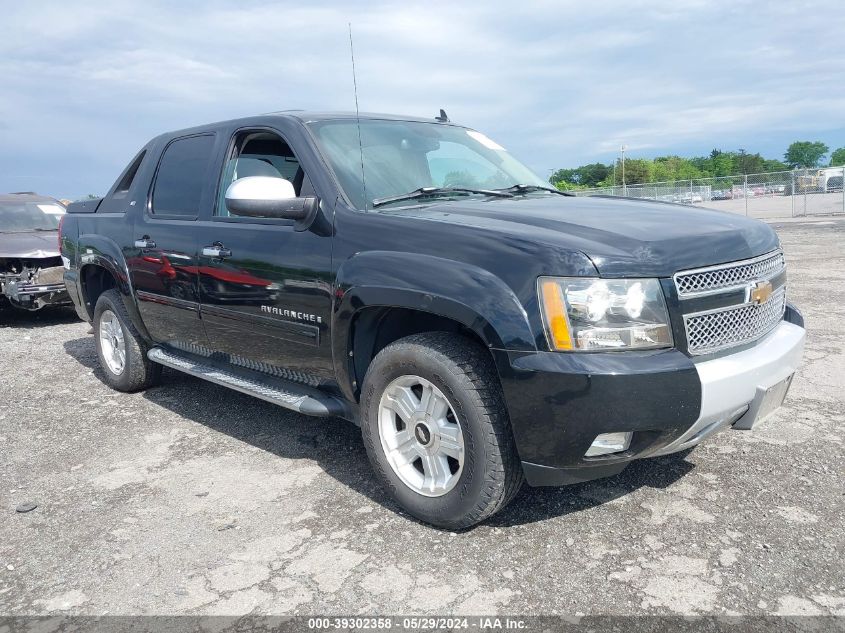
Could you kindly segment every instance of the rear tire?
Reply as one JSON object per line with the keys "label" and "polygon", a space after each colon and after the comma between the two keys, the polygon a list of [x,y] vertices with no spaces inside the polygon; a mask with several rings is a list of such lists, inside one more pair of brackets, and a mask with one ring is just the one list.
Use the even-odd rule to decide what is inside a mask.
{"label": "rear tire", "polygon": [[434,332],[410,336],[396,341],[379,352],[367,370],[362,393],[362,434],[368,455],[378,478],[402,507],[413,516],[435,526],[452,530],[464,529],[483,521],[505,507],[520,489],[523,478],[497,373],[488,352],[476,343],[454,333]]}
{"label": "rear tire", "polygon": [[146,354],[149,348],[132,323],[119,292],[113,288],[101,294],[95,306],[93,325],[95,341],[100,365],[104,374],[104,382],[114,389],[125,392],[132,392],[145,389],[159,382],[162,367],[148,359]]}

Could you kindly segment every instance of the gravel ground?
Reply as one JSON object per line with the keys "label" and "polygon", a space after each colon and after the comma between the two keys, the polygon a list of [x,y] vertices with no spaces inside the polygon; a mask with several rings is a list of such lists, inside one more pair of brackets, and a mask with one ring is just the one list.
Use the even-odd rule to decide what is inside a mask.
{"label": "gravel ground", "polygon": [[[754,432],[724,432],[689,454],[639,461],[615,478],[561,489],[524,489],[507,511],[467,533],[439,532],[402,516],[373,481],[357,428],[339,420],[322,421],[291,414],[269,404],[168,370],[165,385],[133,396],[114,392],[101,383],[90,329],[69,311],[0,317],[0,614],[345,614],[446,613],[575,614],[845,614],[843,567],[843,429],[845,425],[845,220],[778,224],[790,266],[791,297],[803,310],[809,327],[806,356],[785,407]],[[15,507],[30,500],[39,504],[33,512],[16,514]]]}

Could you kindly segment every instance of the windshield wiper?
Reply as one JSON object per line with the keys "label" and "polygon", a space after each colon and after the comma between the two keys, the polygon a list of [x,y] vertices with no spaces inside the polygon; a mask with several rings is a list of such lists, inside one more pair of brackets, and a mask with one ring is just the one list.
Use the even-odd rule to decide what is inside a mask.
{"label": "windshield wiper", "polygon": [[513,195],[538,191],[543,191],[559,195],[571,197],[576,195],[567,191],[562,191],[556,188],[530,184],[519,184],[515,184],[509,187],[495,190],[497,191]]}
{"label": "windshield wiper", "polygon": [[499,190],[481,189],[458,187],[422,187],[407,193],[394,196],[373,199],[372,207],[376,207],[395,202],[420,198],[454,195],[463,195],[478,194],[499,197],[504,197],[508,198],[513,197],[513,194],[505,190]]}

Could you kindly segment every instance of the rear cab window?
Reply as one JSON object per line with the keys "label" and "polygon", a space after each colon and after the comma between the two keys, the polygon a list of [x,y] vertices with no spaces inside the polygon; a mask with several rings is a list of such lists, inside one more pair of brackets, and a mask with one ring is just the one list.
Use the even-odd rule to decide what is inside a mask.
{"label": "rear cab window", "polygon": [[133,185],[136,181],[136,177],[147,153],[146,148],[136,155],[123,171],[112,187],[109,193],[97,207],[97,213],[101,214],[106,213],[125,213],[128,209],[128,204],[127,200]]}
{"label": "rear cab window", "polygon": [[115,198],[124,198],[129,192],[141,165],[146,155],[146,150],[143,150],[136,156],[120,177],[114,188],[112,195]]}

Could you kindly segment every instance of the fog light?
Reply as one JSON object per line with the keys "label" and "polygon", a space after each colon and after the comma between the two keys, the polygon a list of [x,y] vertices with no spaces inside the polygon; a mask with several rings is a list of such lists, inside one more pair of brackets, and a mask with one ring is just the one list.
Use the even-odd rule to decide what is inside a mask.
{"label": "fog light", "polygon": [[613,433],[607,433],[598,435],[585,454],[585,457],[590,457],[626,451],[629,448],[632,437],[632,432],[615,432]]}

